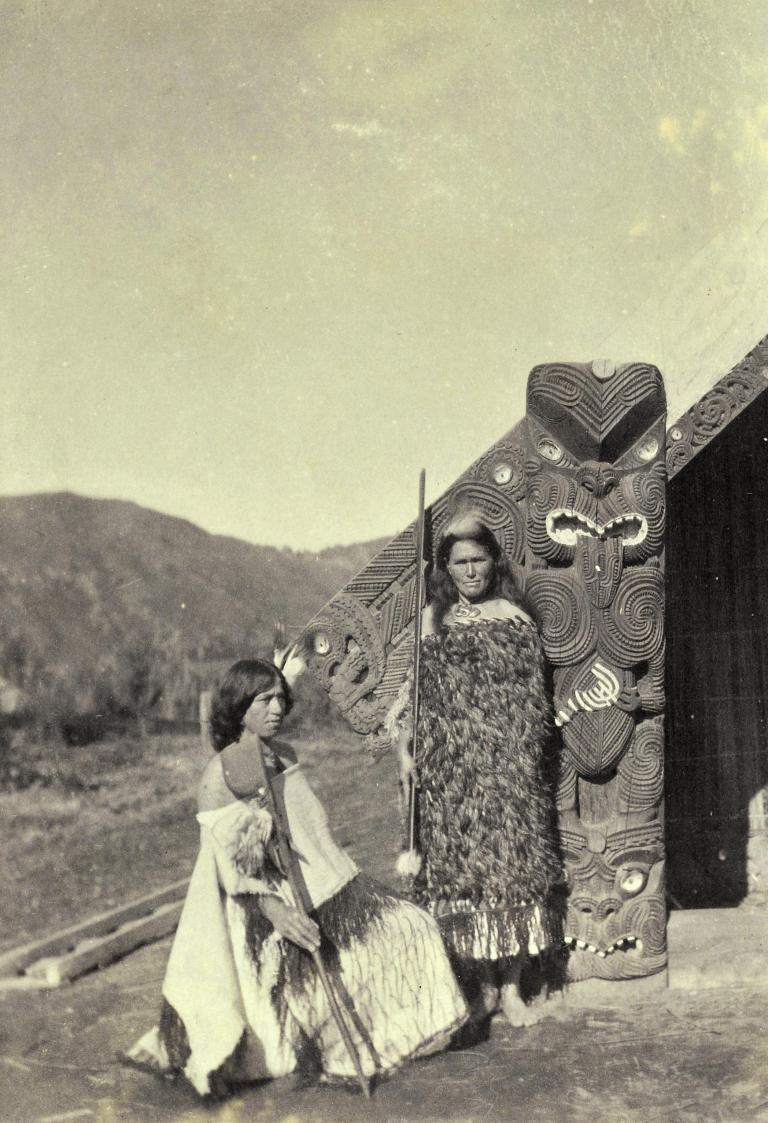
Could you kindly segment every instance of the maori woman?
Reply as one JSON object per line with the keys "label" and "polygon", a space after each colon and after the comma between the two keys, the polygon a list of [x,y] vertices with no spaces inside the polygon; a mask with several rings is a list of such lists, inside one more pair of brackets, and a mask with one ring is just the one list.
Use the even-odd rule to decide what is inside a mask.
{"label": "maori woman", "polygon": [[434,920],[416,906],[385,893],[365,878],[331,836],[325,811],[306,780],[291,745],[276,736],[293,701],[288,681],[273,664],[255,658],[232,665],[213,700],[211,726],[215,751],[203,774],[198,797],[201,845],[166,972],[160,1023],[135,1045],[125,1059],[166,1074],[183,1074],[200,1094],[222,1094],[243,1082],[283,1076],[297,1069],[305,1077],[344,1081],[382,1076],[414,1057],[427,1055],[445,1046],[468,1015]]}
{"label": "maori woman", "polygon": [[[449,523],[438,546],[428,604],[422,616],[417,777],[416,786],[419,862],[413,885],[415,899],[436,917],[476,1021],[480,1022],[499,1006],[511,1024],[529,1024],[536,1016],[523,1002],[519,987],[520,971],[526,959],[557,943],[557,888],[562,876],[556,837],[554,802],[544,763],[551,725],[541,646],[536,626],[521,604],[522,599],[493,532],[472,512]],[[390,716],[390,732],[400,746],[401,777],[413,777],[413,762],[409,752],[412,684],[406,681]]]}

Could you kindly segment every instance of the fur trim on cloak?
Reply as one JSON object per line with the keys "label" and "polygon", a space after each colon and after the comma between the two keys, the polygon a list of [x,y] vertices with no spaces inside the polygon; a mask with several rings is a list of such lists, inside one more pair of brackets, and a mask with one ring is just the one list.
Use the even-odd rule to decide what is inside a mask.
{"label": "fur trim on cloak", "polygon": [[477,947],[478,934],[487,942],[492,958],[528,949],[527,931],[537,927],[547,943],[555,936],[560,905],[553,890],[562,877],[552,783],[546,759],[551,733],[551,709],[546,690],[541,644],[536,628],[526,623],[493,620],[449,628],[443,635],[424,638],[420,689],[418,822],[423,866],[414,883],[414,899],[435,914],[447,941],[459,955]]}

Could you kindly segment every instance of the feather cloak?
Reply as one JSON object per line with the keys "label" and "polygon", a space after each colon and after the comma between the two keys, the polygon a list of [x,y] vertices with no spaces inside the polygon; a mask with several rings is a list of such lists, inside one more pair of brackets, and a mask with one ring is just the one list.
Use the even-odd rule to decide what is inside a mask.
{"label": "feather cloak", "polygon": [[540,951],[556,938],[562,876],[548,748],[551,743],[551,709],[546,688],[542,647],[535,627],[523,621],[483,620],[424,638],[420,681],[418,827],[423,866],[414,883],[415,899],[435,914],[448,944],[456,954],[478,959]]}

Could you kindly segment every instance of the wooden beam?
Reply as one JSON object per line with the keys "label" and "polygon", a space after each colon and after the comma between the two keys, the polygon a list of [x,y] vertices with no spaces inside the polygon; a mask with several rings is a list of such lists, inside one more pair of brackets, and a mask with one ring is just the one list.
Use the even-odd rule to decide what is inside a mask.
{"label": "wooden beam", "polygon": [[45,957],[27,967],[26,974],[30,978],[44,980],[47,986],[58,986],[96,968],[102,968],[148,942],[161,938],[175,930],[183,905],[183,901],[174,901],[161,906],[150,916],[132,920],[106,936],[85,939],[73,950],[62,955]]}
{"label": "wooden beam", "polygon": [[27,991],[47,989],[53,989],[53,985],[42,979],[33,978],[26,975],[12,975],[8,976],[0,977],[0,993],[11,991]]}
{"label": "wooden beam", "polygon": [[0,977],[20,975],[32,964],[48,956],[61,956],[76,949],[83,941],[109,935],[130,922],[145,919],[169,902],[179,902],[179,907],[188,887],[188,879],[183,879],[121,907],[106,912],[0,955]]}
{"label": "wooden beam", "polygon": [[686,467],[697,454],[724,431],[731,422],[759,396],[768,390],[768,337],[765,338],[731,371],[722,378],[667,430],[666,457],[668,479],[671,481],[680,470]]}

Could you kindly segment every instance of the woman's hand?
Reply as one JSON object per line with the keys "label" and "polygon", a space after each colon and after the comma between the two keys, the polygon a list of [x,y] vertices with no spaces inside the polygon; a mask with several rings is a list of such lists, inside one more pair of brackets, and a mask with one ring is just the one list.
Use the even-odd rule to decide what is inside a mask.
{"label": "woman's hand", "polygon": [[276,896],[264,895],[259,898],[259,906],[262,913],[271,923],[280,936],[288,939],[309,952],[318,951],[320,944],[320,932],[316,923],[297,909],[286,904]]}

